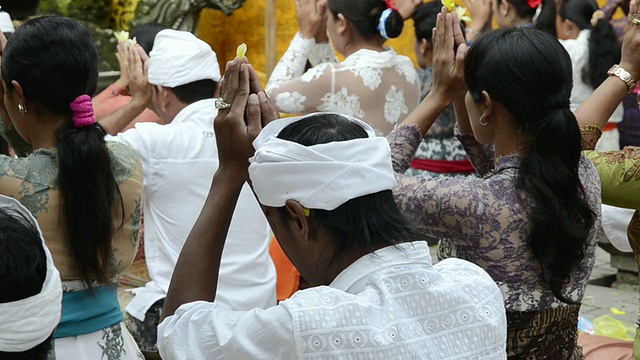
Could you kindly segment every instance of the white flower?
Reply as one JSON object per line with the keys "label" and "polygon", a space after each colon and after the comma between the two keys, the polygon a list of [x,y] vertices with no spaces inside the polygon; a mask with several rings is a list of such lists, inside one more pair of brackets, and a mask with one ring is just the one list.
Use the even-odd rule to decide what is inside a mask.
{"label": "white flower", "polygon": [[358,95],[354,94],[350,95],[346,87],[342,87],[340,91],[334,94],[328,93],[322,98],[323,104],[317,107],[319,111],[329,111],[356,117],[357,118],[361,118],[364,116],[364,112],[361,107]]}
{"label": "white flower", "polygon": [[408,109],[406,105],[403,91],[401,90],[398,91],[395,86],[391,86],[391,88],[386,95],[386,100],[384,108],[384,113],[386,121],[392,124],[397,123],[400,118],[402,114],[408,114]]}
{"label": "white flower", "polygon": [[396,65],[395,69],[399,74],[404,76],[407,81],[412,84],[416,82],[418,77],[415,68],[414,68],[412,63],[403,61]]}
{"label": "white flower", "polygon": [[276,105],[282,112],[291,113],[295,114],[304,112],[304,107],[302,103],[306,100],[306,96],[303,95],[297,92],[282,92],[276,96]]}
{"label": "white flower", "polygon": [[375,90],[379,86],[381,82],[382,70],[378,68],[366,67],[359,68],[361,69],[356,68],[352,68],[351,71],[357,76],[361,77],[363,81],[365,86],[371,90]]}
{"label": "white flower", "polygon": [[115,30],[114,35],[119,42],[124,42],[128,40],[130,35],[129,36],[129,32],[124,30],[119,30],[121,31],[116,31]]}
{"label": "white flower", "polygon": [[236,50],[236,55],[237,57],[242,59],[245,55],[247,51],[247,47],[246,43],[243,43],[239,45]]}

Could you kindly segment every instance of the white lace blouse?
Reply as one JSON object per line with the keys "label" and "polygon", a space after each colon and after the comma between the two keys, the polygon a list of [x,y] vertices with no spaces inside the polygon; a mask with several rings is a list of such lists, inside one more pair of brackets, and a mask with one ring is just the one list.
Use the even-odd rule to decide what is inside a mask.
{"label": "white lace blouse", "polygon": [[[291,42],[290,46],[276,66],[267,84],[266,91],[280,112],[295,114],[308,113],[319,111],[332,111],[360,118],[372,126],[382,135],[389,133],[397,122],[401,121],[419,105],[419,83],[417,73],[410,59],[404,56],[398,55],[392,48],[382,52],[365,49],[358,50],[339,64],[330,43],[316,43],[314,39],[305,39],[298,33]],[[308,60],[313,67],[304,72]]]}

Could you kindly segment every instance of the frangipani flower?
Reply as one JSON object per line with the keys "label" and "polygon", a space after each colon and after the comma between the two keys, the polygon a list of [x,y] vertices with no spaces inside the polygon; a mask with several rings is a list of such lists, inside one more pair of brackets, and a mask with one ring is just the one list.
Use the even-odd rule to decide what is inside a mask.
{"label": "frangipani flower", "polygon": [[466,26],[467,24],[468,26],[472,19],[471,18],[471,17],[464,15],[467,13],[467,9],[465,7],[459,6],[455,6],[455,10],[460,20],[465,22]]}
{"label": "frangipani flower", "polygon": [[125,42],[125,45],[131,46],[131,47],[136,45],[137,43],[137,38],[135,37],[131,39],[127,39]]}
{"label": "frangipani flower", "polygon": [[238,58],[243,58],[245,55],[247,51],[247,47],[246,43],[242,43],[237,47],[236,54]]}
{"label": "frangipani flower", "polygon": [[441,0],[442,5],[446,7],[447,8],[449,12],[453,12],[455,7],[455,0]]}
{"label": "frangipani flower", "polygon": [[119,42],[126,42],[129,38],[129,32],[124,30],[120,30],[122,31],[116,31],[115,30],[114,35]]}

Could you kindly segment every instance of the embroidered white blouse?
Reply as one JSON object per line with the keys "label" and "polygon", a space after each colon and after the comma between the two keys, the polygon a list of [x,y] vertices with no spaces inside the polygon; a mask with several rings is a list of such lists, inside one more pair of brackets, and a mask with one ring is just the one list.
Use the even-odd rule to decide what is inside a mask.
{"label": "embroidered white blouse", "polygon": [[500,291],[488,274],[476,265],[460,259],[447,259],[433,266],[426,242],[412,242],[384,248],[361,258],[341,272],[329,286],[321,286],[299,291],[290,298],[271,308],[246,311],[233,311],[224,309],[213,303],[200,301],[182,305],[173,316],[168,317],[158,328],[158,348],[163,359],[459,359],[506,359],[506,315]]}
{"label": "embroidered white blouse", "polygon": [[[418,77],[413,64],[409,58],[397,54],[392,48],[382,52],[365,49],[358,50],[339,64],[331,45],[327,43],[316,43],[314,39],[305,39],[298,32],[275,68],[267,84],[266,90],[280,112],[295,114],[309,113],[317,111],[327,111],[336,112],[360,118],[375,128],[381,135],[389,133],[396,123],[400,122],[418,106],[420,93]],[[305,72],[307,61],[314,67]]]}

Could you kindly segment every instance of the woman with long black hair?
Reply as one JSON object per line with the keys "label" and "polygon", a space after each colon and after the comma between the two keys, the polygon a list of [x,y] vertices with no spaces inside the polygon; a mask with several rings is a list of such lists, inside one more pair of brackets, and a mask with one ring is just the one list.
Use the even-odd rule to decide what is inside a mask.
{"label": "woman with long black hair", "polygon": [[95,45],[87,29],[75,20],[61,17],[39,17],[27,21],[15,32],[2,51],[2,80],[4,100],[0,107],[5,133],[11,139],[20,139],[32,149],[30,155],[22,158],[0,157],[0,193],[18,199],[37,219],[63,281],[62,319],[54,335],[57,359],[137,359],[141,357],[137,347],[124,326],[117,295],[116,277],[132,263],[138,244],[142,196],[142,167],[137,155],[130,147],[117,143],[105,143],[105,130],[96,122],[90,96],[95,93],[98,79],[98,57]]}
{"label": "woman with long black hair", "polygon": [[[514,358],[576,359],[581,357],[576,328],[579,308],[593,264],[597,229],[600,223],[600,186],[598,174],[588,159],[581,156],[580,129],[569,107],[572,80],[570,57],[553,36],[529,27],[504,28],[493,31],[477,39],[468,51],[454,15],[440,13],[438,23],[447,22],[447,27],[437,27],[435,38],[445,38],[448,45],[434,53],[434,80],[431,92],[415,112],[388,136],[399,183],[394,191],[396,202],[427,234],[441,238],[439,252],[441,258],[458,257],[474,262],[486,270],[501,289],[505,303],[508,324],[507,355]],[[460,139],[481,178],[421,179],[402,176],[423,136],[437,116],[454,99],[459,122]]]}

